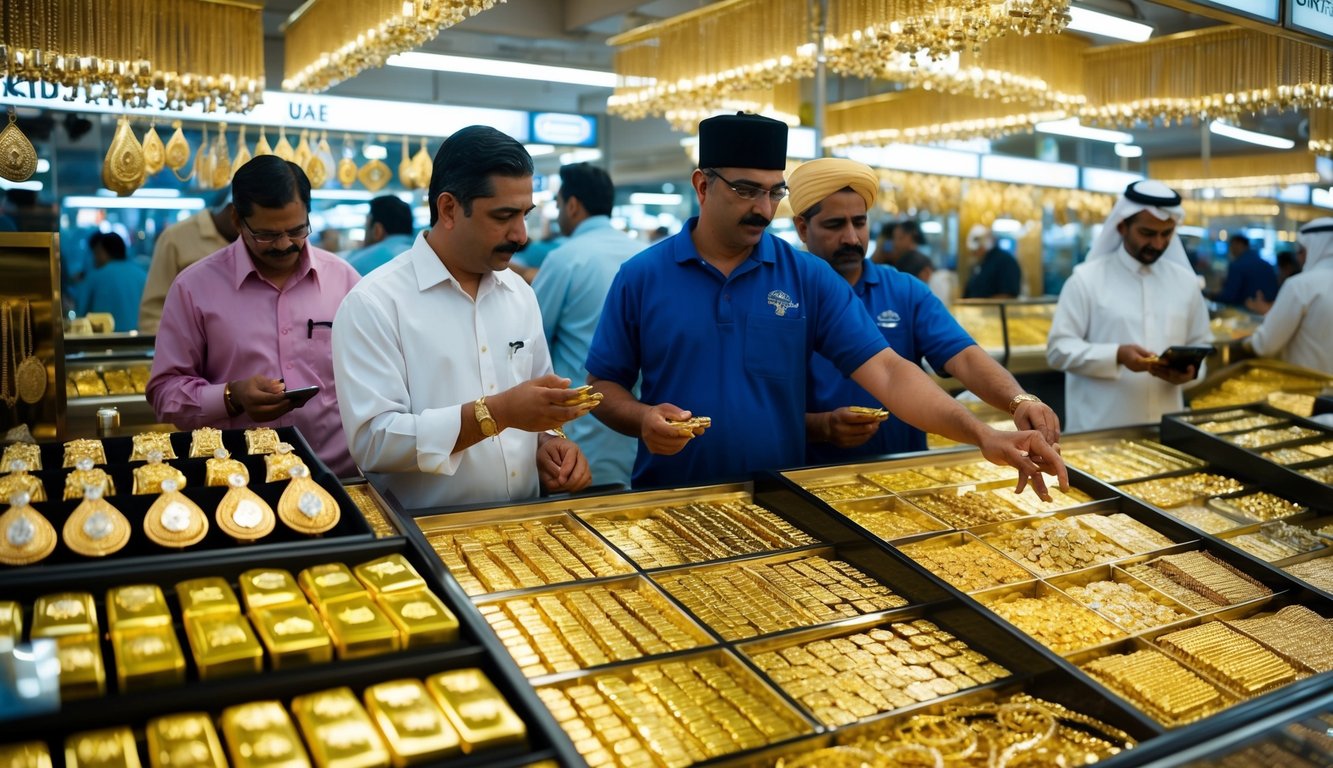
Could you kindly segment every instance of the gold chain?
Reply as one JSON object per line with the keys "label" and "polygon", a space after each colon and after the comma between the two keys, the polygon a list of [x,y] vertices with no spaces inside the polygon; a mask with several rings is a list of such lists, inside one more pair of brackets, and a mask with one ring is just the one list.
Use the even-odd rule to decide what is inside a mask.
{"label": "gold chain", "polygon": [[13,355],[11,351],[14,347],[10,319],[10,304],[6,300],[0,307],[0,398],[5,404],[7,408],[13,408],[17,401],[17,386],[12,391],[9,386],[10,378],[10,360]]}

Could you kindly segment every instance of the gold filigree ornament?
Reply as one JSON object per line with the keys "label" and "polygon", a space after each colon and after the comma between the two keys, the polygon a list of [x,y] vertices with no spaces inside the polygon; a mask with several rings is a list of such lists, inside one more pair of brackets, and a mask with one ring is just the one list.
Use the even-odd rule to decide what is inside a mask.
{"label": "gold filigree ornament", "polygon": [[0,176],[11,181],[20,182],[27,180],[36,172],[38,158],[34,146],[18,126],[16,112],[11,106],[8,111],[8,123],[0,134]]}
{"label": "gold filigree ornament", "polygon": [[115,495],[114,481],[106,471],[95,467],[92,458],[86,456],[79,458],[76,462],[74,471],[67,475],[63,495],[64,500],[82,498],[88,487],[93,486],[97,487],[103,496],[111,496]]}
{"label": "gold filigree ornament", "polygon": [[337,164],[336,176],[340,184],[345,188],[351,188],[357,180],[357,167],[355,161],[350,157],[353,153],[350,146],[351,138],[349,134],[345,134],[340,158]]}
{"label": "gold filigree ornament", "polygon": [[313,188],[321,188],[327,183],[332,166],[331,161],[331,155],[325,134],[321,138],[302,165]]}
{"label": "gold filigree ornament", "polygon": [[18,460],[25,462],[25,470],[40,471],[42,467],[40,446],[34,443],[13,443],[4,449],[3,455],[0,459],[0,473],[18,471],[11,468],[13,461]]}
{"label": "gold filigree ornament", "polygon": [[215,158],[210,145],[208,132],[205,128],[201,133],[201,143],[195,153],[193,174],[197,187],[202,190],[213,188],[213,171]]}
{"label": "gold filigree ornament", "polygon": [[182,493],[174,480],[167,480],[162,483],[162,492],[150,507],[144,519],[144,532],[149,539],[162,546],[172,548],[183,548],[196,544],[204,539],[209,529],[208,519],[200,507]]}
{"label": "gold filigree ornament", "polygon": [[183,134],[181,121],[176,120],[172,122],[173,132],[165,147],[165,164],[181,182],[188,181],[192,178],[194,171],[182,176],[180,172],[190,161],[191,154],[189,145]]}
{"label": "gold filigree ornament", "polygon": [[272,508],[259,496],[247,487],[247,478],[239,473],[228,476],[229,489],[217,506],[215,516],[219,528],[239,542],[251,542],[263,538],[274,530],[276,521]]}
{"label": "gold filigree ornament", "polygon": [[412,159],[415,167],[415,176],[419,188],[424,189],[428,188],[434,167],[432,158],[427,148],[427,138],[421,137],[419,149]]}
{"label": "gold filigree ornament", "polygon": [[146,174],[150,176],[157,174],[165,167],[166,153],[165,146],[155,128],[155,122],[153,122],[145,134],[142,144]]}
{"label": "gold filigree ornament", "polygon": [[309,130],[303,129],[300,133],[299,141],[293,153],[292,161],[304,169],[312,156],[312,151],[309,142]]}
{"label": "gold filigree ornament", "polygon": [[[32,326],[31,303],[25,299],[22,305],[19,327],[19,342],[14,352],[14,358],[17,362],[14,374],[17,397],[25,403],[36,404],[42,400],[47,390],[47,368],[35,354],[35,344]],[[15,329],[11,323],[11,333]]]}
{"label": "gold filigree ornament", "polygon": [[392,178],[392,171],[382,160],[372,159],[360,168],[357,174],[358,179],[370,192],[375,192],[383,188]]}
{"label": "gold filigree ornament", "polygon": [[134,134],[127,117],[121,116],[117,121],[117,127],[103,163],[102,178],[105,187],[115,192],[120,196],[129,196],[142,185],[146,177],[146,169],[143,148]]}
{"label": "gold filigree ornament", "polygon": [[241,461],[231,458],[231,454],[224,448],[219,447],[214,451],[214,456],[206,460],[205,481],[205,486],[229,486],[229,478],[233,475],[241,475],[248,484],[249,476],[248,468]]}
{"label": "gold filigree ornament", "polygon": [[214,456],[218,450],[223,448],[222,434],[221,430],[211,427],[202,427],[192,431],[189,458],[208,458]]}
{"label": "gold filigree ornament", "polygon": [[238,145],[237,154],[233,160],[231,168],[233,176],[242,167],[253,158],[247,144],[246,135],[246,125],[240,125],[237,141]]}
{"label": "gold filigree ornament", "polygon": [[0,516],[0,564],[11,565],[27,565],[44,559],[54,550],[57,538],[55,529],[41,514],[31,507],[29,494],[19,491],[8,498],[10,508]]}
{"label": "gold filigree ornament", "polygon": [[213,147],[213,164],[211,176],[213,187],[220,188],[227,186],[231,181],[233,165],[227,140],[225,123],[219,123],[217,137]]}
{"label": "gold filigree ornament", "polygon": [[171,482],[177,489],[185,487],[186,483],[185,475],[178,469],[162,462],[163,456],[160,451],[152,451],[148,456],[148,463],[133,470],[133,485],[132,494],[137,495],[148,495],[164,493],[167,484]]}
{"label": "gold filigree ornament", "polygon": [[273,150],[266,136],[266,127],[260,126],[260,135],[255,148],[254,155],[255,157],[274,154]]}
{"label": "gold filigree ornament", "polygon": [[31,501],[39,502],[47,500],[44,485],[40,479],[28,473],[29,464],[21,459],[12,459],[3,467],[8,474],[0,477],[0,498],[7,498],[19,492],[27,493]]}
{"label": "gold filigree ornament", "polygon": [[291,477],[291,470],[297,466],[305,466],[303,461],[294,451],[293,446],[285,442],[279,442],[274,447],[273,451],[269,452],[264,458],[266,470],[265,475],[265,483],[275,482]]}
{"label": "gold filigree ornament", "polygon": [[401,143],[400,147],[401,159],[398,168],[398,175],[400,181],[406,189],[413,189],[418,187],[415,166],[411,155],[408,137],[405,135],[401,137]]}
{"label": "gold filigree ornament", "polygon": [[103,488],[95,484],[84,487],[83,499],[65,523],[62,530],[63,539],[68,547],[75,552],[86,557],[100,557],[115,553],[126,546],[131,534],[131,525],[126,517],[103,497]]}
{"label": "gold filigree ornament", "polygon": [[292,161],[294,157],[294,150],[287,137],[285,131],[285,127],[280,126],[279,131],[280,131],[279,140],[273,149],[273,153],[281,159],[285,161]]}
{"label": "gold filigree ornament", "polygon": [[280,518],[288,527],[300,533],[310,535],[321,534],[334,528],[340,520],[340,508],[333,496],[312,479],[308,468],[303,465],[295,465],[290,470],[291,480],[279,500],[277,511]]}

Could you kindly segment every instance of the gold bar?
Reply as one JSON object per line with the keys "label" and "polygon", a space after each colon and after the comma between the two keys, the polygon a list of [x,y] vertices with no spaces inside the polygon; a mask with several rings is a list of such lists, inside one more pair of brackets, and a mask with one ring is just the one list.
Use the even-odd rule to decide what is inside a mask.
{"label": "gold bar", "polygon": [[197,616],[210,615],[239,615],[241,610],[235,594],[227,580],[217,577],[206,577],[179,582],[175,587],[183,617],[187,619]]}
{"label": "gold bar", "polygon": [[305,597],[297,583],[290,573],[281,569],[265,568],[249,570],[241,574],[239,578],[241,597],[247,612],[253,613],[259,609],[293,605],[308,605]]}
{"label": "gold bar", "polygon": [[221,719],[222,734],[227,745],[232,768],[310,768],[310,762],[294,725],[281,704],[276,701],[261,701],[231,707],[223,711]]}
{"label": "gold bar", "polygon": [[402,554],[394,554],[359,565],[354,569],[356,577],[375,595],[391,592],[426,588],[426,582]]}
{"label": "gold bar", "polygon": [[526,726],[480,669],[462,669],[431,676],[426,682],[428,689],[461,736],[465,753],[512,743],[523,743],[526,738]]}
{"label": "gold bar", "polygon": [[102,656],[100,640],[95,636],[57,638],[57,655],[61,665],[60,680],[60,691],[63,699],[74,699],[101,697],[105,691],[105,669]]}
{"label": "gold bar", "polygon": [[183,713],[156,718],[148,722],[146,729],[149,764],[151,768],[228,768],[221,743],[209,715],[202,713]]}
{"label": "gold bar", "polygon": [[462,752],[459,736],[424,687],[419,681],[407,679],[383,683],[367,688],[364,694],[367,709],[388,744],[393,766],[400,768],[415,763],[455,756]]}
{"label": "gold bar", "polygon": [[301,571],[298,576],[299,585],[309,599],[322,614],[327,614],[326,604],[347,597],[367,594],[363,585],[356,578],[347,566],[341,563],[329,563],[308,568]]}
{"label": "gold bar", "polygon": [[108,590],[106,600],[107,621],[110,632],[114,632],[152,627],[171,626],[172,618],[161,589],[156,585],[147,584],[125,586]]}
{"label": "gold bar", "polygon": [[455,616],[436,595],[427,589],[409,592],[395,592],[377,596],[377,601],[401,635],[403,647],[411,649],[431,645],[457,642],[459,634],[459,622]]}
{"label": "gold bar", "polygon": [[40,741],[30,741],[0,746],[0,766],[7,768],[51,768],[51,760],[49,750],[46,744]]}
{"label": "gold bar", "polygon": [[133,733],[129,727],[113,728],[77,733],[68,737],[65,742],[65,768],[141,768]]}
{"label": "gold bar", "polygon": [[158,687],[184,684],[185,660],[173,627],[167,626],[117,632],[112,634],[112,642],[118,686],[120,693],[135,692]]}
{"label": "gold bar", "polygon": [[292,700],[291,708],[311,753],[316,768],[387,768],[390,764],[390,755],[382,737],[373,724],[368,714],[350,688],[344,687],[296,697]]}
{"label": "gold bar", "polygon": [[89,593],[71,593],[48,595],[38,598],[34,606],[31,638],[48,637],[95,637],[100,633],[93,596]]}
{"label": "gold bar", "polygon": [[[0,638],[8,638],[16,644],[23,640],[23,610],[21,605],[14,601],[0,601]],[[1,759],[0,766],[7,765]]]}
{"label": "gold bar", "polygon": [[395,626],[381,608],[366,595],[345,598],[329,606],[325,617],[339,658],[347,659],[391,653],[400,649],[401,639]]}
{"label": "gold bar", "polygon": [[329,635],[320,619],[311,606],[303,603],[299,605],[287,605],[254,611],[251,617],[255,624],[256,632],[269,654],[274,669],[309,664],[328,662],[332,660],[333,650]]}
{"label": "gold bar", "polygon": [[263,650],[247,619],[239,615],[208,615],[188,617],[184,620],[188,641],[201,679],[214,679],[238,675],[257,674],[262,671]]}

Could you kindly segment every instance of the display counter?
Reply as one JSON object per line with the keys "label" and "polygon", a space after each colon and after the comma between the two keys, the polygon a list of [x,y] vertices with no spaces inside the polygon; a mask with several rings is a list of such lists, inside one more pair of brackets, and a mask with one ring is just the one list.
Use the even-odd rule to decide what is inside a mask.
{"label": "display counter", "polygon": [[983,349],[1014,374],[1042,372],[1051,370],[1046,361],[1046,346],[1056,306],[1054,296],[1037,299],[971,299],[955,301],[950,310],[959,323]]}
{"label": "display counter", "polygon": [[78,335],[66,334],[64,342],[65,353],[63,369],[66,406],[66,428],[68,438],[93,437],[97,435],[97,410],[104,408],[116,408],[120,415],[120,434],[162,429],[144,394],[152,365],[155,337],[131,332]]}

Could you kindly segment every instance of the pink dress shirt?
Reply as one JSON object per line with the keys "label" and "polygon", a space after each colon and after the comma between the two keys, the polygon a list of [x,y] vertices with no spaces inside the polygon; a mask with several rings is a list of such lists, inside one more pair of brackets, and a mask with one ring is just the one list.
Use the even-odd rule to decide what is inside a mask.
{"label": "pink dress shirt", "polygon": [[261,374],[284,380],[288,390],[316,385],[322,388],[306,405],[262,426],[296,426],[320,458],[341,478],[357,474],[339,416],[331,353],[332,321],[342,300],[359,279],[358,272],[336,255],[309,245],[302,251],[296,272],[280,290],[257,272],[242,239],[238,240],[182,271],[168,291],[156,339],[155,358],[145,395],[160,419],[185,430],[199,427],[242,428],[257,425],[249,416],[229,417],[222,398],[226,383]]}

